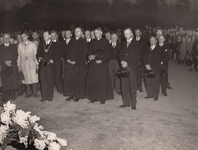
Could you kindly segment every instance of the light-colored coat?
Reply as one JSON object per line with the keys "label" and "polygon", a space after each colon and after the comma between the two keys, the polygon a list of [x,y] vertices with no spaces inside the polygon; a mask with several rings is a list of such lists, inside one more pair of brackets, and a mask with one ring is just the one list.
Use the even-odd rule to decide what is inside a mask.
{"label": "light-colored coat", "polygon": [[19,71],[22,71],[23,74],[25,78],[26,79],[22,82],[25,84],[31,84],[38,83],[38,73],[36,73],[36,68],[38,64],[38,62],[36,58],[37,51],[37,47],[35,43],[28,40],[26,46],[24,42],[23,42],[19,44],[18,49],[18,60],[17,60]]}

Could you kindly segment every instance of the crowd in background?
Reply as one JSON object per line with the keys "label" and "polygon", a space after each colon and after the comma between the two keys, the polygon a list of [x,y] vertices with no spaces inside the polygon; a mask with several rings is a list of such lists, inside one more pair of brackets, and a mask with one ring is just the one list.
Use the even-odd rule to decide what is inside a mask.
{"label": "crowd in background", "polygon": [[[190,71],[194,70],[198,72],[197,68],[198,60],[198,29],[186,29],[177,26],[173,28],[165,29],[158,27],[152,27],[146,24],[145,29],[136,28],[135,30],[128,28],[124,30],[118,29],[114,31],[107,28],[97,28],[93,30],[84,30],[80,27],[57,31],[54,30],[50,31],[40,30],[18,31],[11,33],[0,33],[0,49],[1,75],[1,83],[4,101],[16,99],[16,93],[19,96],[26,92],[26,98],[32,97],[37,97],[37,91],[40,90],[42,94],[42,101],[52,101],[54,88],[61,94],[68,96],[67,101],[73,100],[77,102],[81,99],[88,98],[93,103],[100,100],[103,105],[107,99],[113,99],[113,88],[117,94],[122,95],[123,103],[122,108],[132,106],[132,109],[136,109],[136,91],[143,92],[142,83],[145,83],[147,95],[149,95],[145,98],[153,98],[158,101],[159,85],[162,84],[162,95],[167,96],[166,88],[171,89],[168,79],[168,61],[170,58],[179,64],[189,66]],[[159,70],[159,77],[149,78],[144,77],[147,71],[156,70],[152,68],[151,55],[160,66],[166,73],[165,78]],[[120,67],[127,68],[130,73],[129,77],[118,77],[117,72]],[[17,69],[10,70],[6,68],[15,66]],[[131,49],[132,54],[128,51],[130,43],[132,46]],[[157,48],[159,52],[150,52]],[[9,51],[5,48],[11,47]],[[131,44],[131,40],[136,42]],[[125,56],[130,55],[130,59]],[[161,58],[157,62],[158,56]],[[158,68],[155,73],[158,74]],[[127,83],[132,84],[127,86]],[[99,54],[98,58],[95,57]],[[162,48],[165,44],[166,46]]]}

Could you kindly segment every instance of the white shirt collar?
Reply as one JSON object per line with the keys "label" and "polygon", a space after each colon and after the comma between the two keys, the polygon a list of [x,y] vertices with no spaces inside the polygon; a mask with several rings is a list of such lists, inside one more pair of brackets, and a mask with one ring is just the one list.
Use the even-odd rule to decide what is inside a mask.
{"label": "white shirt collar", "polygon": [[136,40],[139,41],[141,37],[136,37]]}
{"label": "white shirt collar", "polygon": [[57,40],[53,40],[53,42],[57,42]]}
{"label": "white shirt collar", "polygon": [[163,46],[165,44],[163,43],[159,43],[160,46]]}
{"label": "white shirt collar", "polygon": [[131,43],[131,42],[133,38],[131,38],[126,41],[130,43]]}
{"label": "white shirt collar", "polygon": [[91,40],[91,38],[85,40],[88,42],[92,41]]}
{"label": "white shirt collar", "polygon": [[95,38],[99,41],[101,38],[99,38],[99,39]]}
{"label": "white shirt collar", "polygon": [[150,49],[155,50],[153,49],[157,46],[155,45],[154,45],[150,47],[152,48]]}
{"label": "white shirt collar", "polygon": [[47,43],[45,44],[49,44],[51,41],[51,40],[49,40],[45,42]]}
{"label": "white shirt collar", "polygon": [[9,47],[9,43],[4,43],[5,47]]}
{"label": "white shirt collar", "polygon": [[76,41],[77,40],[81,37],[76,37]]}

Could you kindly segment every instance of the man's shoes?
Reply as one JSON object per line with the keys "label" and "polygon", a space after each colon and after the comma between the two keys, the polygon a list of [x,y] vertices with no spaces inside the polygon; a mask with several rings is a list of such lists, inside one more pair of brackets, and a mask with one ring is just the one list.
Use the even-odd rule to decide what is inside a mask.
{"label": "man's shoes", "polygon": [[52,99],[47,100],[50,102],[52,102]]}
{"label": "man's shoes", "polygon": [[80,99],[79,98],[75,98],[74,101],[74,102],[78,102]]}
{"label": "man's shoes", "polygon": [[66,100],[66,101],[70,101],[74,99],[74,97],[73,96],[69,96]]}
{"label": "man's shoes", "polygon": [[174,89],[172,87],[168,86],[167,85],[167,89]]}
{"label": "man's shoes", "polygon": [[154,101],[157,101],[158,99],[159,98],[154,98]]}
{"label": "man's shoes", "polygon": [[30,95],[26,95],[25,98],[30,98],[32,96]]}
{"label": "man's shoes", "polygon": [[101,101],[100,104],[105,104],[105,101]]}
{"label": "man's shoes", "polygon": [[154,98],[152,96],[146,96],[145,99],[147,99]]}
{"label": "man's shoes", "polygon": [[38,97],[36,96],[38,95],[33,95],[34,98]]}
{"label": "man's shoes", "polygon": [[39,101],[43,102],[47,100],[42,99]]}
{"label": "man's shoes", "polygon": [[121,108],[129,107],[131,106],[127,106],[123,104],[123,105],[118,106]]}
{"label": "man's shoes", "polygon": [[90,103],[94,103],[96,101],[92,99],[91,101],[90,99]]}
{"label": "man's shoes", "polygon": [[167,96],[168,96],[166,93],[162,95]]}
{"label": "man's shoes", "polygon": [[132,108],[132,110],[136,110],[136,106],[132,106],[131,110]]}

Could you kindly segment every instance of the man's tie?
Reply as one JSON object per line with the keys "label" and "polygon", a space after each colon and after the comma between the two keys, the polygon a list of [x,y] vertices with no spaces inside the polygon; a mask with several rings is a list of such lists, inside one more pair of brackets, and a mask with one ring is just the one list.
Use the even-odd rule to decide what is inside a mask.
{"label": "man's tie", "polygon": [[127,49],[129,47],[130,43],[130,42],[127,41]]}

